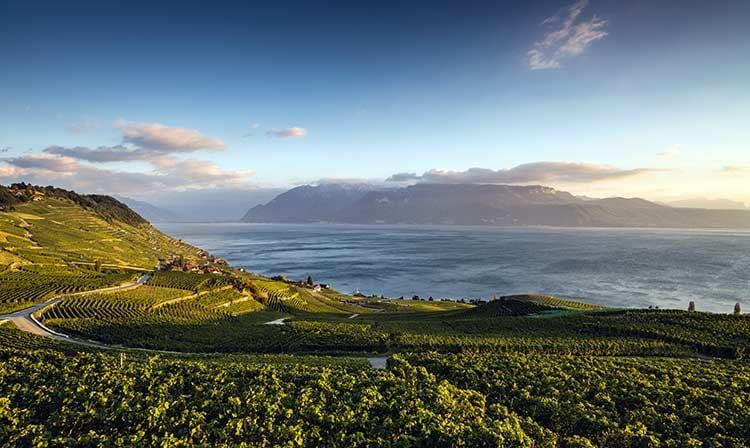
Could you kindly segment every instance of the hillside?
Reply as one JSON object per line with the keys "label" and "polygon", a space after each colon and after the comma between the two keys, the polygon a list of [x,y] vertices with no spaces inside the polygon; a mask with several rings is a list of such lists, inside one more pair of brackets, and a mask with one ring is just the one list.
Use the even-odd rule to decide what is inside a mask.
{"label": "hillside", "polygon": [[332,184],[325,184],[317,186],[311,186],[307,185],[294,188],[279,195],[265,205],[259,205],[252,208],[243,216],[242,221],[247,222],[289,222],[293,223],[331,221],[343,210],[351,206],[366,195],[372,188],[366,185]]}
{"label": "hillside", "polygon": [[249,222],[333,222],[369,224],[430,224],[453,225],[533,226],[583,227],[660,227],[683,228],[750,228],[750,210],[718,210],[674,208],[635,198],[616,198],[594,199],[578,197],[569,193],[542,186],[484,185],[466,184],[418,184],[404,188],[385,190],[358,191],[356,196],[328,185],[324,191],[319,187],[299,187],[279,196],[268,204],[251,209],[242,220]]}
{"label": "hillside", "polygon": [[9,187],[0,186],[0,272],[11,265],[16,266],[32,265],[63,270],[82,268],[92,268],[97,263],[106,268],[128,268],[150,270],[157,266],[158,260],[180,255],[189,258],[200,259],[200,250],[176,240],[162,233],[149,224],[146,220],[119,201],[109,196],[97,195],[81,195],[68,191],[51,187],[39,187],[22,184],[15,184]]}

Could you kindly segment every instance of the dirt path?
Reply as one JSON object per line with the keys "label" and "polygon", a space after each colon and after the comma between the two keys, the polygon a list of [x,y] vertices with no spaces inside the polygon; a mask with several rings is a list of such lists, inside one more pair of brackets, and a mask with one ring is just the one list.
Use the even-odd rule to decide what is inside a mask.
{"label": "dirt path", "polygon": [[383,356],[379,357],[368,357],[367,360],[372,368],[377,369],[386,369],[388,357],[386,356]]}
{"label": "dirt path", "polygon": [[285,324],[285,320],[289,319],[288,317],[285,317],[271,321],[265,323],[265,325],[283,325]]}

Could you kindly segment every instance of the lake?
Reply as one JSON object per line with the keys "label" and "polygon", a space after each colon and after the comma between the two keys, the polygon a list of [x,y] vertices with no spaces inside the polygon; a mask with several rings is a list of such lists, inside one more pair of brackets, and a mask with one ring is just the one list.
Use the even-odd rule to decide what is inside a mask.
{"label": "lake", "polygon": [[742,303],[744,313],[750,306],[750,232],[738,231],[644,229],[590,229],[409,226],[250,224],[239,223],[203,224],[170,223],[157,225],[165,232],[227,259],[233,265],[268,276],[282,274],[297,280],[311,275],[316,282],[328,283],[340,291],[383,295],[391,297],[480,298],[519,293],[551,294],[614,307],[658,307],[686,309],[690,301],[695,301],[698,311],[731,312],[736,301]]}

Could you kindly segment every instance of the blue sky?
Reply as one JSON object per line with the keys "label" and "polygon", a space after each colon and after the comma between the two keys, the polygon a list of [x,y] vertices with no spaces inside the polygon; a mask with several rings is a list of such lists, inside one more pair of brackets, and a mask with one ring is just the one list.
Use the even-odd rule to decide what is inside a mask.
{"label": "blue sky", "polygon": [[22,180],[139,197],[191,189],[252,190],[333,179],[380,182],[400,172],[411,181],[543,183],[582,194],[640,196],[651,198],[722,197],[750,203],[750,88],[749,2],[743,1],[588,1],[532,2],[277,2],[269,4],[246,2],[3,2],[0,6],[0,59],[3,65],[0,102],[0,183]]}

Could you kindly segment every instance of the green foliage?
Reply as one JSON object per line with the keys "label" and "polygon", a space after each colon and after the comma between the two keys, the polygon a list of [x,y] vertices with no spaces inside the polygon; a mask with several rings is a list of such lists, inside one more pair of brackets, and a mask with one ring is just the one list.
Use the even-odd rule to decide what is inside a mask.
{"label": "green foliage", "polygon": [[562,437],[562,446],[584,447],[589,446],[614,447],[658,446],[676,447],[697,446],[746,446],[750,439],[750,413],[746,407],[750,400],[750,366],[744,363],[721,361],[698,361],[682,359],[623,358],[580,356],[515,355],[500,355],[485,353],[466,353],[458,355],[424,353],[419,355],[395,356],[392,363],[426,367],[428,371],[460,388],[478,391],[484,395],[488,406],[503,405]]}
{"label": "green foliage", "polygon": [[73,293],[116,285],[135,279],[138,274],[126,271],[102,274],[91,271],[77,271],[50,270],[43,274],[31,269],[27,271],[8,272],[0,275],[0,305],[4,305],[7,309],[11,309],[16,305],[21,309],[31,304],[40,302],[57,295]]}
{"label": "green foliage", "polygon": [[110,196],[100,195],[80,195],[74,192],[49,186],[45,187],[31,185],[23,183],[17,183],[7,187],[0,186],[0,205],[14,206],[23,203],[42,198],[53,198],[69,201],[82,208],[91,210],[107,220],[118,220],[127,224],[134,225],[147,224],[146,220],[131,210],[127,206]]}
{"label": "green foliage", "polygon": [[76,265],[93,269],[98,260],[103,269],[132,266],[151,270],[159,259],[165,259],[178,254],[193,258],[199,258],[197,249],[168,237],[146,223],[128,216],[127,212],[105,200],[102,204],[110,211],[102,212],[100,206],[84,206],[62,195],[45,195],[34,189],[33,199],[13,205],[13,212],[0,211],[0,264],[27,265],[31,263],[51,268],[56,268]]}
{"label": "green foliage", "polygon": [[348,359],[275,355],[178,358],[130,353],[124,355],[90,352],[72,352],[69,346],[0,327],[0,446],[64,445],[69,446],[99,445],[322,446],[447,446],[580,447],[698,446],[743,447],[750,439],[750,366],[742,362],[657,358],[628,358],[468,352],[457,354],[428,352],[393,355],[386,371],[374,370]]}
{"label": "green foliage", "polygon": [[201,274],[188,272],[156,271],[148,282],[149,285],[160,287],[186,290],[196,292],[208,290],[214,288],[228,285],[232,283],[232,280],[226,277],[212,274]]}
{"label": "green foliage", "polygon": [[638,310],[599,314],[593,319],[579,318],[582,332],[604,335],[613,335],[644,339],[656,339],[688,346],[705,355],[732,358],[744,358],[750,351],[750,315],[729,315],[671,310],[654,311]]}
{"label": "green foliage", "polygon": [[229,287],[226,287],[215,290],[206,292],[195,299],[197,303],[209,308],[214,309],[235,315],[262,310],[266,307],[258,302],[251,296],[245,295],[233,288]]}
{"label": "green foliage", "polygon": [[141,361],[126,360],[121,367],[119,357],[102,354],[80,354],[70,357],[49,351],[37,351],[26,354],[0,348],[0,444],[7,446],[61,445],[68,446],[96,446],[109,445],[132,446],[240,446],[413,446],[436,447],[467,446],[553,446],[554,434],[500,406],[487,407],[481,393],[455,387],[423,369],[405,365],[390,371],[376,371],[363,367],[292,365],[277,366],[227,362],[217,365],[203,361],[180,361],[154,357]]}

